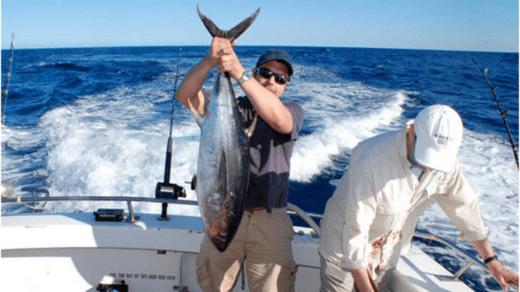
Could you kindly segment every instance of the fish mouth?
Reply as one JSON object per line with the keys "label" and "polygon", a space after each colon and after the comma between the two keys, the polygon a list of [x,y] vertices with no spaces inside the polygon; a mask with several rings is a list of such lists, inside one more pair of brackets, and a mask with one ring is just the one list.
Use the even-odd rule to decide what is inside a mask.
{"label": "fish mouth", "polygon": [[[223,250],[224,252],[227,247],[228,243],[228,234],[226,229],[222,228],[222,231],[216,230],[211,230],[207,233],[209,233],[209,237],[213,244],[218,250],[222,252]],[[219,219],[214,219],[217,220]]]}

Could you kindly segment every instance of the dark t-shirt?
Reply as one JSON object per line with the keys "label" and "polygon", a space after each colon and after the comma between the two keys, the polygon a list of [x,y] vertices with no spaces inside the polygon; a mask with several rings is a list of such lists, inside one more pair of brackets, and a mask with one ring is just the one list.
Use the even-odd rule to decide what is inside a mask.
{"label": "dark t-shirt", "polygon": [[[302,109],[298,104],[288,101],[282,101],[292,114],[293,120],[293,131],[289,134],[281,134],[273,129],[259,116],[256,127],[250,141],[250,152],[251,164],[248,191],[245,208],[264,207],[269,211],[273,208],[279,208],[286,207],[289,187],[289,182],[290,160],[292,153],[293,147],[303,123],[304,113]],[[256,111],[247,97],[241,97],[238,104],[246,127],[250,125],[253,120]]]}

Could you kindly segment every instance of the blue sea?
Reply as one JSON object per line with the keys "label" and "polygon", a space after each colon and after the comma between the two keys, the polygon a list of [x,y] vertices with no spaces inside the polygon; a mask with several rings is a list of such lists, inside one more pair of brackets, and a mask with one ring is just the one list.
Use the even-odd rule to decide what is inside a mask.
{"label": "blue sea", "polygon": [[[448,104],[460,113],[464,122],[464,140],[459,155],[463,171],[479,196],[483,220],[491,230],[490,239],[502,263],[518,272],[519,248],[519,176],[506,130],[494,98],[485,80],[472,59],[476,58],[481,67],[489,69],[488,76],[503,107],[507,111],[514,141],[518,143],[519,115],[519,61],[517,53],[502,53],[356,48],[285,47],[295,61],[295,73],[282,98],[300,103],[306,113],[305,122],[293,152],[289,201],[307,211],[322,213],[339,180],[347,168],[352,148],[363,140],[383,132],[400,128],[426,106],[434,104]],[[109,48],[15,49],[2,130],[1,179],[12,182],[17,195],[28,195],[21,188],[41,188],[49,190],[51,196],[125,196],[154,197],[155,185],[164,179],[165,155],[169,132],[179,47],[113,47]],[[187,199],[196,200],[196,195],[187,184],[195,173],[200,130],[187,110],[175,101],[174,105],[172,182],[187,187]],[[437,235],[458,243],[462,248],[476,254],[471,244],[457,239],[458,232],[435,202],[423,213],[417,230]],[[417,241],[420,247],[453,271],[464,265],[460,258],[442,246]],[[102,207],[121,207],[117,203],[61,202],[46,204],[44,212],[78,211],[90,212]],[[480,269],[474,267],[462,279],[477,291],[499,291],[500,287]],[[207,53],[208,47],[182,46],[179,82],[184,78],[187,71]],[[252,69],[258,58],[267,48],[255,46],[237,46],[236,51],[245,68]],[[169,206],[169,213],[199,215],[197,206]],[[33,211],[21,205],[2,205],[2,215]],[[160,204],[135,204],[136,212],[160,213]],[[9,50],[2,50],[2,84],[3,88]],[[204,86],[210,90],[214,77],[210,76]],[[237,96],[243,93],[236,85]]]}

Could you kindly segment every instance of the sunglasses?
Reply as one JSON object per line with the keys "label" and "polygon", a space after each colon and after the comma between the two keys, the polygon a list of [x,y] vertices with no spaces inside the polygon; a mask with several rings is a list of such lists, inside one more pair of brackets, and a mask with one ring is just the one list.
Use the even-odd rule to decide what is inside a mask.
{"label": "sunglasses", "polygon": [[276,73],[264,67],[260,67],[255,69],[263,78],[270,79],[272,75],[273,77],[274,75],[276,83],[283,85],[290,81],[289,80],[286,76]]}

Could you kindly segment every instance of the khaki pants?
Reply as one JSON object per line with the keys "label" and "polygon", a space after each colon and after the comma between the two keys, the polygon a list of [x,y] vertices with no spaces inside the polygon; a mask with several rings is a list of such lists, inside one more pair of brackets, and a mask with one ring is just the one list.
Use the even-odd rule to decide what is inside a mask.
{"label": "khaki pants", "polygon": [[[330,262],[320,255],[321,265],[321,270],[320,275],[321,281],[320,292],[349,292],[358,291],[355,286],[354,279],[350,271],[346,271],[334,263]],[[392,273],[388,271],[379,271],[376,276],[372,283],[375,288],[376,292],[379,291],[380,287],[384,287],[391,278],[392,277]]]}
{"label": "khaki pants", "polygon": [[356,291],[354,287],[354,280],[350,272],[342,270],[340,267],[328,261],[320,255],[321,263],[321,283],[320,292],[349,292]]}
{"label": "khaki pants", "polygon": [[244,261],[247,257],[246,266],[248,283],[251,292],[263,291],[268,292],[278,291],[283,292],[295,290],[294,286],[297,268],[293,258],[291,245],[293,236],[292,222],[285,208],[278,208],[269,213],[265,210],[245,211],[237,232],[231,243],[224,252],[218,252],[206,234],[202,243],[197,265],[197,279],[204,292],[222,291],[231,291],[235,283]]}

